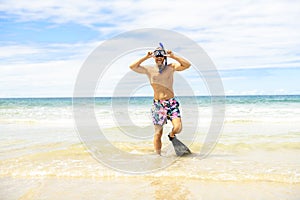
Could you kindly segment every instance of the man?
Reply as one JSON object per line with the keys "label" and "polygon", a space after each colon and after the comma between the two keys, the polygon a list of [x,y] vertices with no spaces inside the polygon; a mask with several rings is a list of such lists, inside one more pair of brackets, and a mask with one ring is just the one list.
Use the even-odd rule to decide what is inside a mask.
{"label": "man", "polygon": [[[166,51],[160,47],[157,47],[154,52],[149,51],[145,56],[134,62],[130,66],[131,69],[136,72],[147,75],[154,92],[154,98],[152,108],[152,118],[154,126],[155,131],[154,138],[154,146],[156,153],[161,154],[161,148],[162,146],[161,139],[163,132],[163,126],[167,121],[167,119],[171,120],[173,126],[172,131],[168,134],[171,141],[175,136],[175,134],[179,134],[182,129],[181,117],[179,109],[179,102],[174,98],[173,83],[173,76],[175,71],[182,71],[190,67],[191,64],[183,58],[176,55],[170,50]],[[142,66],[141,63],[150,58],[154,58],[156,65],[154,66]],[[174,63],[168,64],[163,62],[166,61],[167,57],[171,58],[177,61],[179,63]]]}

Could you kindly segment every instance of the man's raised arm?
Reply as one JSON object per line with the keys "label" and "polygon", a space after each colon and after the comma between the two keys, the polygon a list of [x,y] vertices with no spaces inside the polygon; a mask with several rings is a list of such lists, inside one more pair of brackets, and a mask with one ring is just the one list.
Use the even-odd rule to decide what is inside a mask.
{"label": "man's raised arm", "polygon": [[179,63],[175,63],[171,66],[173,66],[175,71],[182,71],[190,67],[191,65],[191,63],[185,59],[179,56],[175,55],[172,51],[168,50],[167,53],[168,57],[169,57],[177,61]]}
{"label": "man's raised arm", "polygon": [[139,59],[134,62],[129,66],[130,68],[131,69],[136,72],[141,73],[146,73],[146,71],[145,67],[141,66],[141,63],[148,59],[152,57],[152,52],[149,51],[146,56],[143,57]]}

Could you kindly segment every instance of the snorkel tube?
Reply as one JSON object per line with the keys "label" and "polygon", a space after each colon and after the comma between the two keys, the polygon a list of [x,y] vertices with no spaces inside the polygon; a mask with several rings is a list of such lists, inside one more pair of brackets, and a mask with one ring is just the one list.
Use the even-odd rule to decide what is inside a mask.
{"label": "snorkel tube", "polygon": [[[163,44],[160,42],[159,44],[163,51],[164,49],[165,53],[167,53],[165,49],[164,48]],[[167,56],[164,56],[165,61],[164,65],[167,66]]]}

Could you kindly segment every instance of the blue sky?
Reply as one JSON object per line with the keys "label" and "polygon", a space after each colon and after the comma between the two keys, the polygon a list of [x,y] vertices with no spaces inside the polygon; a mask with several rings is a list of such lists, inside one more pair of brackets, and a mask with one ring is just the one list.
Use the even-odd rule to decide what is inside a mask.
{"label": "blue sky", "polygon": [[[114,1],[54,1],[34,1],[0,0],[0,97],[43,97],[72,96],[74,84],[78,73],[84,61],[93,50],[104,41],[124,32],[142,28],[161,28],[175,31],[184,35],[195,41],[204,49],[215,64],[221,76],[226,95],[289,94],[300,94],[300,20],[300,1],[267,0],[263,1],[236,1],[232,0],[222,1],[181,1],[177,0],[155,1],[118,0]],[[109,71],[107,80],[116,83],[123,76],[118,69]],[[106,83],[97,95],[102,96],[110,95],[113,84]],[[202,83],[195,83],[193,87],[197,95],[206,95],[207,92]],[[133,54],[127,58],[121,59],[118,65],[122,65],[126,68],[132,59],[137,59]],[[182,74],[193,82],[200,78],[188,71]],[[149,88],[144,91],[140,91],[140,95],[147,94]]]}

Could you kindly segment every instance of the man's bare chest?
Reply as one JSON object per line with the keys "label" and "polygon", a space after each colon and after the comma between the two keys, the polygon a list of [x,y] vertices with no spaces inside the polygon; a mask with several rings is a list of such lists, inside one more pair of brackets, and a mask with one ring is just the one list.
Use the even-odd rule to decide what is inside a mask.
{"label": "man's bare chest", "polygon": [[149,74],[149,78],[151,83],[168,83],[166,82],[172,83],[173,81],[173,74],[174,74],[173,70],[170,67],[166,68],[166,69],[161,72],[163,73],[159,73],[158,69],[153,68],[150,72]]}

